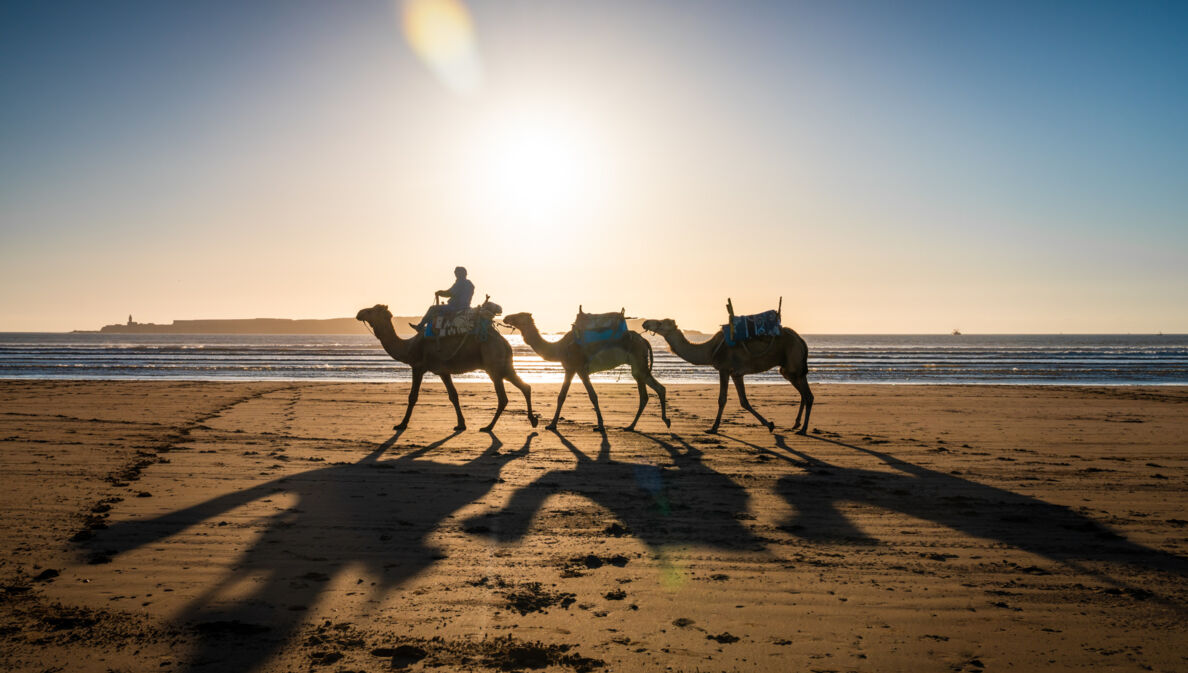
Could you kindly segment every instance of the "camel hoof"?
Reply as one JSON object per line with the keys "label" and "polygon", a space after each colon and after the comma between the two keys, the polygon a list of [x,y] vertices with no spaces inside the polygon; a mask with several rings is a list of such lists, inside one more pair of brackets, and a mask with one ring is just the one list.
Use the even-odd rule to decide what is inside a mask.
{"label": "camel hoof", "polygon": [[459,432],[466,430],[466,425],[462,424],[461,425],[457,425],[454,427],[454,431]]}
{"label": "camel hoof", "polygon": [[719,432],[718,431],[717,427],[713,427],[703,431],[707,434],[716,434]]}
{"label": "camel hoof", "polygon": [[769,422],[765,425],[769,431],[770,432],[774,432],[775,426],[774,422]]}
{"label": "camel hoof", "polygon": [[807,433],[807,427],[803,427],[794,434],[805,436]]}
{"label": "camel hoof", "polygon": [[626,426],[622,429],[625,431],[631,432],[635,432],[635,426],[633,423],[632,425]]}
{"label": "camel hoof", "polygon": [[482,432],[491,433],[493,432],[493,425],[489,426],[485,426],[479,430]]}
{"label": "camel hoof", "polygon": [[533,414],[529,414],[529,420],[531,427],[536,428],[538,424],[539,420],[538,416]]}
{"label": "camel hoof", "polygon": [[671,428],[671,420],[667,418],[663,418],[662,420],[663,420],[667,428]]}
{"label": "camel hoof", "polygon": [[604,426],[600,425],[599,425],[592,427],[592,431],[595,432],[603,433],[606,431]]}
{"label": "camel hoof", "polygon": [[549,423],[545,428],[546,430],[555,431],[556,431],[557,427],[556,423]]}
{"label": "camel hoof", "polygon": [[394,426],[393,425],[393,430],[401,431],[406,429],[407,428],[407,424],[399,424]]}

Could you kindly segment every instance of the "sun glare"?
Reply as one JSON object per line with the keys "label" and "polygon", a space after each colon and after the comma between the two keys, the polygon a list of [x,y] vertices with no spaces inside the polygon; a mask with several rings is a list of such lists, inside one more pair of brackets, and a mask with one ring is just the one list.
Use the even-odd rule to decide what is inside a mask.
{"label": "sun glare", "polygon": [[479,176],[481,190],[487,194],[487,201],[505,215],[522,220],[535,220],[589,211],[598,195],[599,166],[597,148],[591,133],[575,121],[541,115],[510,115],[489,127],[483,151],[482,169]]}

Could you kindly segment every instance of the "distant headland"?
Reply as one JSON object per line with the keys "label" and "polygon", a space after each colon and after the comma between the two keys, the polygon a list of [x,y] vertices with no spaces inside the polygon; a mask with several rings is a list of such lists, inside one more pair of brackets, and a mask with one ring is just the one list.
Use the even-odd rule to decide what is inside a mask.
{"label": "distant headland", "polygon": [[[151,334],[258,334],[275,335],[294,334],[319,335],[342,334],[368,334],[367,327],[355,318],[299,319],[270,318],[175,320],[168,324],[144,323],[136,322],[130,314],[126,323],[105,325],[98,330],[73,330],[78,333]],[[398,334],[404,338],[415,333],[409,324],[419,323],[421,316],[394,316],[392,322]],[[684,330],[685,334],[695,340],[707,339],[712,335],[694,330]],[[642,331],[642,318],[628,318],[628,329]],[[503,333],[514,332],[509,327],[498,325],[499,331]]]}
{"label": "distant headland", "polygon": [[[312,319],[292,319],[272,318],[176,320],[169,324],[141,323],[134,321],[130,314],[126,323],[106,325],[97,331],[104,333],[159,334],[367,334],[366,326],[354,318]],[[398,329],[409,322],[417,322],[420,317],[406,318],[397,317],[393,320]]]}

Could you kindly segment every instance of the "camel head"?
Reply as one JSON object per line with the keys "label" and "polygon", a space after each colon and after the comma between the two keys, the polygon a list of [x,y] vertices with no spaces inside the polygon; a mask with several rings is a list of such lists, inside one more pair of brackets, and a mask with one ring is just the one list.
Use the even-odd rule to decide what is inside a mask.
{"label": "camel head", "polygon": [[356,319],[360,321],[371,323],[379,321],[390,321],[392,317],[387,305],[379,304],[372,307],[361,309],[357,314]]}
{"label": "camel head", "polygon": [[643,330],[654,332],[662,335],[673,334],[679,332],[679,328],[673,319],[651,319],[645,320],[642,324]]}
{"label": "camel head", "polygon": [[521,312],[508,315],[503,318],[503,322],[515,329],[523,331],[524,327],[533,323],[533,318],[531,313],[525,312]]}

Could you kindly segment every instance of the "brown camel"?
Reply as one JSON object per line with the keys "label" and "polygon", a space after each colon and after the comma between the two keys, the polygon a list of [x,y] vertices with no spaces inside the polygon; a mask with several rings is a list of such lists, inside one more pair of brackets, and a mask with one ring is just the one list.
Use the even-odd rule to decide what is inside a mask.
{"label": "brown camel", "polygon": [[628,331],[620,342],[590,353],[577,342],[576,335],[572,330],[555,342],[546,341],[538,331],[531,313],[517,313],[505,317],[504,322],[522,333],[526,343],[543,359],[562,363],[565,373],[554,416],[546,428],[554,431],[575,372],[584,384],[596,412],[597,422],[594,431],[604,431],[604,425],[596,393],[589,378],[589,374],[628,364],[637,384],[639,396],[639,406],[633,421],[624,429],[633,431],[649,398],[645,386],[656,391],[660,401],[662,418],[667,427],[671,424],[666,412],[666,390],[651,374],[652,358],[652,347],[640,334]]}
{"label": "brown camel", "polygon": [[[720,385],[717,414],[713,426],[706,432],[717,433],[727,397],[727,379],[733,379],[742,406],[770,431],[774,431],[775,424],[765,419],[750,404],[746,396],[743,377],[748,374],[759,373],[778,366],[780,374],[796,388],[802,397],[793,429],[800,428],[798,434],[806,434],[814,397],[807,380],[807,344],[794,330],[784,327],[779,335],[758,338],[732,347],[725,344],[725,335],[721,330],[706,342],[696,344],[689,342],[673,319],[643,321],[642,328],[664,336],[674,354],[692,364],[712,366],[719,371]],[[805,421],[801,427],[802,412]]]}
{"label": "brown camel", "polygon": [[390,357],[412,367],[412,382],[406,411],[402,421],[393,428],[400,431],[406,428],[419,394],[419,390],[424,374],[429,371],[441,378],[457,416],[456,430],[460,431],[466,428],[457,392],[451,378],[453,374],[482,370],[488,374],[494,384],[498,403],[494,418],[482,430],[490,433],[505,408],[508,400],[503,381],[508,380],[523,393],[526,401],[528,418],[532,427],[536,427],[539,417],[532,412],[530,387],[520,379],[514,370],[511,347],[503,336],[492,328],[484,341],[473,334],[427,339],[419,334],[407,340],[399,338],[392,324],[392,314],[385,304],[359,310],[356,319],[368,323]]}

